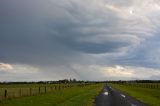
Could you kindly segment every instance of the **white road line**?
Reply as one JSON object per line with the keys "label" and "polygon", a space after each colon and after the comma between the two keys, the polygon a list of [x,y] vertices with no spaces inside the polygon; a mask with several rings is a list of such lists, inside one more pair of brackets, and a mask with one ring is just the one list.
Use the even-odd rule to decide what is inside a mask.
{"label": "white road line", "polygon": [[136,106],[138,105],[132,104],[130,105],[132,106]]}
{"label": "white road line", "polygon": [[125,98],[126,96],[123,94],[120,95]]}
{"label": "white road line", "polygon": [[104,92],[104,95],[108,95],[109,93],[108,92]]}

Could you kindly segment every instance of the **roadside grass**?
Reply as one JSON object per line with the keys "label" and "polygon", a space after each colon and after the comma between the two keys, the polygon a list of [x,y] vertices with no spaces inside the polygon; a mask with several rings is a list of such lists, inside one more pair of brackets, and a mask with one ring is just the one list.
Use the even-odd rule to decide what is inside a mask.
{"label": "roadside grass", "polygon": [[101,90],[103,86],[103,84],[94,84],[96,85],[91,85],[83,87],[78,87],[76,86],[71,88],[65,89],[59,91],[55,91],[45,94],[43,94],[35,96],[22,97],[9,100],[4,100],[0,101],[0,106],[92,106],[94,105],[94,101],[95,97]]}
{"label": "roadside grass", "polygon": [[144,88],[131,86],[116,84],[109,84],[110,86],[119,90],[137,99],[138,100],[139,100],[144,103],[150,106],[160,106],[160,89],[156,88],[158,89]]}

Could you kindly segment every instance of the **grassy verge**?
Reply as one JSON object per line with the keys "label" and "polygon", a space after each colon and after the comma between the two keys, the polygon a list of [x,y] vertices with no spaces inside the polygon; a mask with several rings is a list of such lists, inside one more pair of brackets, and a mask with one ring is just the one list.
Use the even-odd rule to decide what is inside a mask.
{"label": "grassy verge", "polygon": [[138,100],[142,101],[144,103],[148,104],[150,106],[160,106],[160,89],[158,89],[145,88],[130,86],[124,85],[114,84],[110,84],[111,87],[112,85],[112,87],[117,89],[137,99]]}
{"label": "grassy verge", "polygon": [[0,101],[0,106],[92,106],[94,101],[94,98],[99,92],[102,88],[103,84],[99,84],[97,85],[91,85],[84,87],[76,87],[60,90],[62,91],[54,91],[50,93],[46,94],[43,94],[36,96],[23,97],[9,100]]}

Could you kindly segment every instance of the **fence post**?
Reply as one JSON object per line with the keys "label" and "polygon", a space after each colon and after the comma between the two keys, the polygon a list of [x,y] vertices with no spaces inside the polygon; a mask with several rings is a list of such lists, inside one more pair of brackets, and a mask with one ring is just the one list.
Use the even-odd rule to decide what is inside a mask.
{"label": "fence post", "polygon": [[39,86],[39,95],[41,92],[40,90],[41,90]]}
{"label": "fence post", "polygon": [[19,90],[19,95],[21,98],[21,87]]}
{"label": "fence post", "polygon": [[30,88],[30,95],[32,95],[32,88]]}
{"label": "fence post", "polygon": [[45,87],[45,94],[47,92],[46,85]]}
{"label": "fence post", "polygon": [[7,92],[6,88],[4,94],[6,100],[7,97]]}

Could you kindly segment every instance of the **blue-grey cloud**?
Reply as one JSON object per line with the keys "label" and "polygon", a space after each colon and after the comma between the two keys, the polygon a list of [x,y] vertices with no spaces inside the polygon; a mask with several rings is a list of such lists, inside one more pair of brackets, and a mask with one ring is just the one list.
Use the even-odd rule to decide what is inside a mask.
{"label": "blue-grey cloud", "polygon": [[[41,0],[29,0],[25,1],[19,0],[7,0],[3,1],[0,1],[0,15],[1,13],[0,22],[0,62],[15,64],[26,64],[38,67],[42,70],[48,70],[45,75],[49,75],[52,73],[62,74],[66,71],[61,67],[66,67],[69,76],[71,77],[75,76],[84,79],[86,78],[82,74],[86,72],[77,71],[71,67],[75,64],[79,64],[84,65],[84,69],[90,65],[103,65],[111,66],[116,64],[124,66],[156,68],[160,68],[158,59],[157,59],[159,51],[157,49],[160,44],[153,42],[158,42],[159,36],[158,38],[160,23],[160,5],[159,1],[151,0],[147,1],[129,0],[128,1],[124,0],[119,1],[115,0],[87,0],[83,1],[79,0],[64,0],[60,1],[56,0],[49,0],[45,1]],[[53,69],[53,72],[49,71]],[[56,71],[58,70],[64,70],[62,71]]]}

